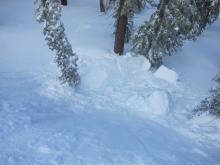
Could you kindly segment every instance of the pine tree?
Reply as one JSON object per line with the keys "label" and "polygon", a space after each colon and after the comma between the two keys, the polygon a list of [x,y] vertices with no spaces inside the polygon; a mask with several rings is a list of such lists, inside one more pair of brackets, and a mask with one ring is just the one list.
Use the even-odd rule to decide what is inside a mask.
{"label": "pine tree", "polygon": [[203,31],[207,25],[212,23],[218,18],[220,7],[220,0],[197,0],[196,3],[196,5],[198,9],[202,19],[201,18],[200,26]]}
{"label": "pine tree", "polygon": [[[133,17],[135,13],[142,10],[146,4],[147,1],[145,0],[110,0],[109,2],[110,4],[114,4],[115,7],[114,8],[115,11],[113,17],[115,20],[115,41],[114,52],[120,54],[118,55],[123,55],[124,45],[125,42],[129,42],[133,29]],[[152,3],[152,0],[148,0],[148,1]]]}
{"label": "pine tree", "polygon": [[158,8],[156,12],[151,16],[150,20],[145,22],[138,30],[133,39],[132,44],[132,49],[135,53],[143,55],[149,60],[153,69],[157,69],[162,63],[163,56],[170,56],[182,46],[184,40],[195,40],[203,31],[207,25],[214,22],[217,18],[219,14],[219,0],[208,0],[211,4],[206,5],[207,1],[201,0],[181,1],[183,0],[161,0]]}
{"label": "pine tree", "polygon": [[55,60],[59,68],[60,68],[61,74],[59,78],[60,79],[62,83],[66,83],[71,86],[74,86],[78,84],[80,80],[79,75],[77,71],[77,62],[78,58],[76,54],[74,53],[73,53],[71,45],[68,40],[65,34],[65,29],[63,24],[61,20],[60,21],[61,13],[61,4],[60,0],[39,0],[39,6],[36,11],[37,21],[44,24],[44,28],[43,32],[48,45],[51,50],[56,52]]}
{"label": "pine tree", "polygon": [[200,115],[202,113],[207,112],[214,115],[219,116],[220,116],[220,72],[215,78],[214,80],[217,82],[217,86],[210,91],[211,92],[211,96],[205,99],[194,109],[193,114],[196,115]]}
{"label": "pine tree", "polygon": [[153,4],[152,2],[153,0],[118,0],[111,0],[110,3],[114,4],[114,12],[113,17],[115,20],[115,26],[116,30],[114,31],[117,31],[117,26],[120,19],[120,16],[124,15],[125,16],[126,16],[128,20],[127,24],[126,29],[125,41],[128,42],[130,39],[133,29],[133,20],[134,14],[140,12],[146,5],[147,1],[148,1]]}

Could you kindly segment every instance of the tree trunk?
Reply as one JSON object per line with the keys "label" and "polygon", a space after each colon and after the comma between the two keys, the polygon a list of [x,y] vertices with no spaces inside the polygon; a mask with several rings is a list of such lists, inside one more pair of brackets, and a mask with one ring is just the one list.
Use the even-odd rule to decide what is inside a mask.
{"label": "tree trunk", "polygon": [[122,55],[124,50],[124,45],[126,32],[126,28],[128,23],[128,19],[126,15],[121,15],[123,16],[120,16],[118,20],[116,32],[115,36],[114,51],[117,54]]}
{"label": "tree trunk", "polygon": [[67,0],[61,0],[61,5],[66,6],[67,6]]}
{"label": "tree trunk", "polygon": [[157,7],[157,13],[159,20],[156,21],[155,33],[157,34],[162,25],[161,25],[164,20],[165,13],[167,4],[169,3],[169,0],[160,0],[160,1]]}
{"label": "tree trunk", "polygon": [[140,0],[137,0],[137,6],[139,11],[141,11],[142,5]]}
{"label": "tree trunk", "polygon": [[166,6],[169,2],[169,0],[161,0],[159,6],[158,13],[160,20],[163,20],[165,12]]}
{"label": "tree trunk", "polygon": [[105,12],[105,8],[103,0],[99,0],[100,6],[100,12]]}

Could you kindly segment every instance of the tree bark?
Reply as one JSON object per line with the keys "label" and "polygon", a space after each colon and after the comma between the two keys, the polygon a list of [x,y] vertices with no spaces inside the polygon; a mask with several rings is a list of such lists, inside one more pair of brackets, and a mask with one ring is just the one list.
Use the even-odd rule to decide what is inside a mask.
{"label": "tree bark", "polygon": [[99,0],[100,8],[100,12],[105,12],[105,8],[103,0]]}
{"label": "tree bark", "polygon": [[166,6],[169,2],[169,0],[161,0],[159,6],[158,13],[160,20],[163,20],[165,12]]}
{"label": "tree bark", "polygon": [[140,0],[137,0],[137,6],[139,11],[141,11],[142,5]]}
{"label": "tree bark", "polygon": [[66,6],[67,6],[67,0],[61,0],[61,5]]}
{"label": "tree bark", "polygon": [[124,45],[126,32],[126,28],[128,23],[128,19],[126,15],[121,15],[118,20],[116,32],[115,36],[114,51],[117,54],[122,55],[124,50]]}

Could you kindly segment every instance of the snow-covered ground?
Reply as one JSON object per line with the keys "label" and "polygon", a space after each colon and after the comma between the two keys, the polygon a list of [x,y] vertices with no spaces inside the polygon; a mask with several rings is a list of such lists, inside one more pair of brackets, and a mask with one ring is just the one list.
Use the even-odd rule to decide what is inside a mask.
{"label": "snow-covered ground", "polygon": [[[212,116],[206,115],[199,117],[191,118],[191,112],[196,103],[206,96],[213,83],[211,79],[218,72],[220,65],[219,56],[220,20],[208,28],[202,36],[195,42],[187,42],[181,51],[174,56],[165,59],[165,64],[155,73],[148,72],[149,64],[147,60],[142,57],[132,56],[128,51],[125,56],[117,57],[112,51],[114,39],[112,34],[113,28],[113,21],[110,14],[103,15],[99,13],[98,0],[70,0],[69,6],[65,7],[63,11],[63,19],[68,37],[75,51],[80,58],[79,69],[82,81],[78,89],[73,89],[60,85],[56,78],[58,71],[53,61],[54,54],[48,48],[42,34],[42,27],[35,21],[33,0],[8,0],[1,1],[0,12],[0,165],[218,165],[220,161],[220,120]],[[140,18],[145,18],[146,14],[142,13]]]}

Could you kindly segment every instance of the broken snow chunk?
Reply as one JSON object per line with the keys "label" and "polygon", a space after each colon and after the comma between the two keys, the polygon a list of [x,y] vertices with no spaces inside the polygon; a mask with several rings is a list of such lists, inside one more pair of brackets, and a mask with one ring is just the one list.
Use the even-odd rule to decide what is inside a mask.
{"label": "broken snow chunk", "polygon": [[162,91],[156,91],[154,92],[153,92],[147,100],[148,110],[149,108],[150,113],[157,115],[163,115],[168,114],[168,113],[170,110],[170,98],[167,93],[168,92]]}
{"label": "broken snow chunk", "polygon": [[170,83],[176,83],[176,82],[178,79],[178,74],[174,71],[164,66],[161,66],[154,74],[155,77],[162,79]]}

